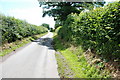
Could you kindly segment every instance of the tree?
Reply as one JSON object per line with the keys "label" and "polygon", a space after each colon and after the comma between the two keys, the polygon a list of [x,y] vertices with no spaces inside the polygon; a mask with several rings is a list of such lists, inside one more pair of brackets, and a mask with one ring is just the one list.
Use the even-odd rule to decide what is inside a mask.
{"label": "tree", "polygon": [[49,31],[50,29],[49,24],[43,23],[41,26],[46,27]]}
{"label": "tree", "polygon": [[94,5],[99,5],[103,6],[105,4],[104,0],[103,2],[39,2],[41,8],[42,6],[43,8],[43,17],[45,17],[47,15],[54,17],[55,22],[56,20],[60,20],[61,22],[61,23],[65,21],[66,20],[68,15],[72,13],[78,13],[78,14],[82,11],[86,9],[93,9],[94,7]]}
{"label": "tree", "polygon": [[61,24],[63,23],[59,20],[56,20],[55,23],[55,28],[56,30],[59,26],[63,26]]}
{"label": "tree", "polygon": [[50,32],[54,32],[54,29],[52,28],[50,28]]}

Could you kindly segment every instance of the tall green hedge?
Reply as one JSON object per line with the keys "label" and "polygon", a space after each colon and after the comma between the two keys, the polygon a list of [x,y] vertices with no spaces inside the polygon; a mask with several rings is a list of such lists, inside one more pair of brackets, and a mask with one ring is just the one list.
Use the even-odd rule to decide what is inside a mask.
{"label": "tall green hedge", "polygon": [[112,57],[116,58],[116,57],[120,58],[120,2],[113,2],[115,3],[111,3],[104,7],[98,8],[87,12],[83,12],[79,14],[73,14],[69,15],[62,28],[61,27],[58,33],[59,36],[66,41],[75,42],[76,44],[80,44],[84,47],[83,48],[87,49],[89,48],[95,51],[99,54],[112,56]]}
{"label": "tall green hedge", "polygon": [[26,37],[31,36],[42,33],[46,32],[47,30],[45,27],[33,25],[34,24],[29,24],[28,22],[14,18],[15,17],[5,16],[2,14],[0,14],[1,22],[1,27],[0,27],[2,34],[2,42],[3,44],[7,42],[12,42],[17,40],[21,40],[21,39]]}

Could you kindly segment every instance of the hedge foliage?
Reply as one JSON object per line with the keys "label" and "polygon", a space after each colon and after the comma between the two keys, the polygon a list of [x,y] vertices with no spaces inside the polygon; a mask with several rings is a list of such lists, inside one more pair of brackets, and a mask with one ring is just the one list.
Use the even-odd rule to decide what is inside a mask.
{"label": "hedge foliage", "polygon": [[113,2],[115,3],[111,3],[104,7],[97,8],[93,10],[85,12],[79,13],[81,14],[73,14],[69,15],[62,28],[61,27],[58,33],[59,36],[66,41],[74,42],[78,44],[80,44],[86,49],[90,48],[96,51],[96,53],[104,55],[111,55],[111,56],[120,58],[120,2]]}
{"label": "hedge foliage", "polygon": [[26,37],[31,36],[42,33],[46,32],[47,30],[45,27],[33,25],[34,24],[29,24],[29,23],[23,20],[15,19],[14,17],[6,16],[2,15],[4,14],[0,14],[1,20],[2,20],[1,23],[2,24],[0,28],[2,32],[2,43],[11,42],[18,40],[20,40]]}

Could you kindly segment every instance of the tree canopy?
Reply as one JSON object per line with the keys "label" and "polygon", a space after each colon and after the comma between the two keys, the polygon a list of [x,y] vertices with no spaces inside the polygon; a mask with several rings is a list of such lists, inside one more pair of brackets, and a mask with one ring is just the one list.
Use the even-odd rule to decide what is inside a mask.
{"label": "tree canopy", "polygon": [[58,20],[62,21],[66,20],[68,15],[72,13],[78,13],[78,14],[82,11],[86,9],[90,9],[89,10],[94,8],[94,6],[99,6],[97,5],[102,6],[106,3],[104,1],[102,2],[39,2],[41,8],[42,6],[43,8],[43,17],[45,17],[47,15],[54,17],[54,20]]}
{"label": "tree canopy", "polygon": [[41,8],[42,6],[43,10],[43,17],[47,16],[46,15],[54,17],[55,23],[55,28],[56,28],[61,25],[63,25],[64,21],[66,20],[68,15],[72,13],[77,13],[78,14],[82,12],[82,11],[86,9],[91,10],[95,7],[93,6],[100,7],[98,6],[103,6],[105,4],[104,0],[102,1],[104,2],[39,2]]}
{"label": "tree canopy", "polygon": [[49,30],[50,29],[49,24],[43,23],[41,26],[45,27]]}

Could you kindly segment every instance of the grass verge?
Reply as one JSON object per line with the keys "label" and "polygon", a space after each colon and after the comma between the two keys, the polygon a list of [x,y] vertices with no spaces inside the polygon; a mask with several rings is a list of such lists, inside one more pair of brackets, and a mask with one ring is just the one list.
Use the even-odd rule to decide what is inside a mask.
{"label": "grass verge", "polygon": [[55,55],[57,60],[58,66],[58,71],[61,79],[62,78],[69,78],[74,76],[72,71],[69,67],[67,62],[66,61],[65,57],[62,55],[60,55],[62,54],[58,52],[57,51]]}
{"label": "grass verge", "polygon": [[[85,56],[85,53],[81,46],[77,47],[72,46],[72,45],[68,47],[67,43],[68,45],[68,43],[63,41],[57,37],[55,35],[54,37],[54,48],[55,48],[57,52],[58,50],[60,54],[56,54],[57,61],[58,65],[58,71],[60,75],[60,77],[69,78],[110,78],[109,71],[102,69],[96,67],[95,64],[92,64],[88,63],[88,62]],[[70,69],[67,69],[72,71],[68,71],[67,74],[68,75],[64,75],[66,74],[66,69],[68,68]],[[62,56],[66,59],[61,58],[61,54]],[[75,73],[73,74],[70,73]]]}
{"label": "grass verge", "polygon": [[42,36],[48,33],[44,33],[42,34],[36,35],[22,39],[23,40],[18,40],[14,42],[10,43],[8,43],[4,44],[0,47],[2,51],[1,50],[0,56],[4,56],[12,52],[13,51],[17,50],[16,49],[21,47],[28,43],[29,43],[34,40],[41,37]]}

